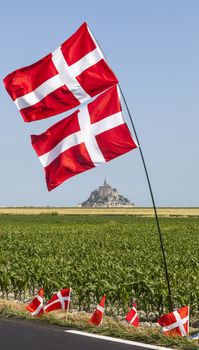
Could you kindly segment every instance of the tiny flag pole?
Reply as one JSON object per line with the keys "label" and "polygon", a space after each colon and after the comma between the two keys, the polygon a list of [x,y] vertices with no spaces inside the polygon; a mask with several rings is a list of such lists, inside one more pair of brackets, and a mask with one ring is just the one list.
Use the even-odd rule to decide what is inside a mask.
{"label": "tiny flag pole", "polygon": [[71,296],[71,292],[72,290],[70,287],[69,298],[69,303],[68,301],[65,315],[65,321],[67,324],[69,309],[70,302],[71,298],[70,300]]}

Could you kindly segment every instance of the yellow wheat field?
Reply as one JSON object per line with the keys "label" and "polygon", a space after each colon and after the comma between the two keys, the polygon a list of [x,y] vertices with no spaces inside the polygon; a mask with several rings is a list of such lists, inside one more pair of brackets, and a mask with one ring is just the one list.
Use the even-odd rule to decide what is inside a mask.
{"label": "yellow wheat field", "polygon": [[[72,208],[54,207],[2,207],[0,209],[0,214],[26,215],[30,215],[35,214],[35,215],[42,214],[77,215],[123,215],[142,216],[149,217],[154,216],[154,212],[153,208],[141,208],[137,207],[131,208],[82,208],[74,207]],[[181,216],[185,217],[190,216],[199,216],[199,208],[157,208],[158,215],[166,217],[175,216]]]}

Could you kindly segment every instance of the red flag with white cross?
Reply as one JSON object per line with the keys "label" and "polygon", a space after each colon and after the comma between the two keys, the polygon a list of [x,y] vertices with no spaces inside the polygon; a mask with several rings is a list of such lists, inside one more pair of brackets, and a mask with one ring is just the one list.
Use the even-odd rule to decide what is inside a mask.
{"label": "red flag with white cross", "polygon": [[96,98],[94,101],[55,124],[42,134],[38,135],[31,135],[32,144],[45,170],[46,180],[48,189],[52,190],[63,182],[73,176],[107,162],[136,148],[137,144],[133,139],[123,117],[118,91],[118,87],[114,86]]}
{"label": "red flag with white cross", "polygon": [[134,303],[132,308],[128,313],[126,316],[125,320],[126,318],[126,322],[127,321],[132,325],[135,327],[138,327],[139,325],[139,320],[137,311],[136,307],[137,307],[135,303]]}
{"label": "red flag with white cross", "polygon": [[44,299],[44,291],[42,287],[38,292],[36,296],[35,297],[32,302],[25,307],[29,312],[30,310],[31,315],[36,317],[37,316],[41,316],[43,314],[44,310],[43,311]]}
{"label": "red flag with white cross", "polygon": [[158,321],[159,324],[163,327],[162,330],[165,335],[172,336],[176,336],[174,335],[181,336],[185,336],[189,334],[189,306],[184,306],[175,311],[169,313],[161,316]]}
{"label": "red flag with white cross", "polygon": [[94,312],[89,321],[89,323],[91,323],[97,326],[101,324],[103,319],[104,310],[105,306],[106,295],[104,295],[101,299],[99,304],[97,306]]}
{"label": "red flag with white cross", "polygon": [[88,27],[87,23],[83,23],[77,31],[59,47],[53,52],[49,54],[37,62],[17,70],[11,73],[4,78],[4,83],[8,93],[14,101],[22,116],[25,122],[29,122],[50,117],[74,108],[119,82],[108,65],[96,41]]}
{"label": "red flag with white cross", "polygon": [[57,292],[47,303],[44,307],[44,311],[48,313],[49,312],[60,309],[67,310],[69,309],[70,301],[71,288],[66,288]]}

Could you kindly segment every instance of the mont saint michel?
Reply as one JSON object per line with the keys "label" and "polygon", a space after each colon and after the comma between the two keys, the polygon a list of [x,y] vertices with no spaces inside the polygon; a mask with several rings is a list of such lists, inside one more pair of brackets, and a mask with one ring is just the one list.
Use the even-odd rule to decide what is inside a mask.
{"label": "mont saint michel", "polygon": [[103,185],[98,187],[98,188],[91,192],[89,197],[87,200],[80,204],[81,207],[132,207],[135,205],[131,201],[119,193],[117,189],[110,186],[107,182],[105,178]]}

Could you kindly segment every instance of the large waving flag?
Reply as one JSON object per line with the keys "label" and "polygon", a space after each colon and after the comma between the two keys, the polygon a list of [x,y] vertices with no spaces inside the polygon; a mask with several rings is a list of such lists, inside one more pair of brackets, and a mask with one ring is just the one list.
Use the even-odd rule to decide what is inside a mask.
{"label": "large waving flag", "polygon": [[26,308],[29,312],[30,310],[31,315],[36,317],[37,316],[41,316],[43,314],[44,310],[43,311],[44,299],[44,291],[42,287],[38,292],[37,294],[31,303],[26,306]]}
{"label": "large waving flag", "polygon": [[70,302],[70,300],[71,288],[65,288],[56,293],[48,302],[44,307],[44,311],[48,313],[49,312],[59,309],[68,310]]}
{"label": "large waving flag", "polygon": [[114,86],[99,96],[91,103],[50,127],[47,131],[39,135],[31,135],[32,144],[45,170],[47,186],[50,191],[66,180],[73,176],[109,161],[137,147],[137,146],[131,135],[123,117],[118,91],[118,87]]}
{"label": "large waving flag", "polygon": [[83,23],[77,31],[57,49],[32,65],[21,68],[9,74],[4,80],[5,87],[16,105],[25,121],[28,122],[44,119],[71,109],[79,105],[100,93],[110,87],[118,83],[118,80],[106,62],[104,57],[87,24]]}
{"label": "large waving flag", "polygon": [[172,336],[178,335],[179,336],[185,336],[189,334],[189,306],[185,306],[177,310],[161,316],[158,321],[159,324],[163,327],[162,330],[165,335]]}

